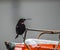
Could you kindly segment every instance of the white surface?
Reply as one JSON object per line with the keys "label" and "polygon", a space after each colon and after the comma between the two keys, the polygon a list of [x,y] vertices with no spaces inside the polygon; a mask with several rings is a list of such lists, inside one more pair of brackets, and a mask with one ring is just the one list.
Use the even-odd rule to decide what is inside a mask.
{"label": "white surface", "polygon": [[41,39],[28,39],[24,42],[27,44],[31,44],[29,45],[33,44],[31,45],[36,44],[58,44],[58,41],[47,40]]}

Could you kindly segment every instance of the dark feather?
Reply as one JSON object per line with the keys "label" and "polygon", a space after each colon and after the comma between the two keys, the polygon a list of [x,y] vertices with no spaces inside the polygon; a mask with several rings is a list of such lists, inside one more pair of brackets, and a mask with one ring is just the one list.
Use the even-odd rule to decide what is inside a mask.
{"label": "dark feather", "polygon": [[26,28],[24,22],[26,19],[20,19],[17,24],[16,27],[16,34],[17,34],[15,38],[15,39],[20,35],[21,35],[25,32]]}

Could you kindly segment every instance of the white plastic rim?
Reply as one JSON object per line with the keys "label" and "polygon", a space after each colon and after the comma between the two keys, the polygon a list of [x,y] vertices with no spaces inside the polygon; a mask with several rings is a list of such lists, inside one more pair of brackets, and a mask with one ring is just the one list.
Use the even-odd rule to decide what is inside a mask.
{"label": "white plastic rim", "polygon": [[37,44],[58,44],[58,41],[49,40],[39,39],[27,39],[26,38],[25,43],[30,45]]}

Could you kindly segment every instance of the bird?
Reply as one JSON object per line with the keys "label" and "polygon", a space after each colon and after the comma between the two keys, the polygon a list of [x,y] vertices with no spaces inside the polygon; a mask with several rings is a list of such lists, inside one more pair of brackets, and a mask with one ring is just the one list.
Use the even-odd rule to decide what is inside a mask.
{"label": "bird", "polygon": [[24,23],[27,19],[25,19],[21,18],[21,20],[20,18],[16,26],[16,34],[17,34],[15,38],[15,39],[18,38],[19,35],[23,35],[24,31],[25,33],[26,27]]}
{"label": "bird", "polygon": [[[17,34],[15,38],[15,39],[18,38],[19,35],[24,35],[22,34],[26,31],[26,27],[24,22],[27,20],[31,20],[31,18],[26,18],[28,19],[22,18],[20,18],[17,23],[16,26],[16,34]],[[23,36],[23,38],[24,38],[24,37]]]}

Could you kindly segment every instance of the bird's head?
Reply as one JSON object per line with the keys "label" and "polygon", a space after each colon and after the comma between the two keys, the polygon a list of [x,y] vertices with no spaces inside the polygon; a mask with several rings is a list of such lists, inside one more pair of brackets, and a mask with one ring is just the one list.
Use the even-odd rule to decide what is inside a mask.
{"label": "bird's head", "polygon": [[27,18],[27,19],[22,18],[18,21],[21,23],[23,23],[27,20],[31,20],[31,18]]}

